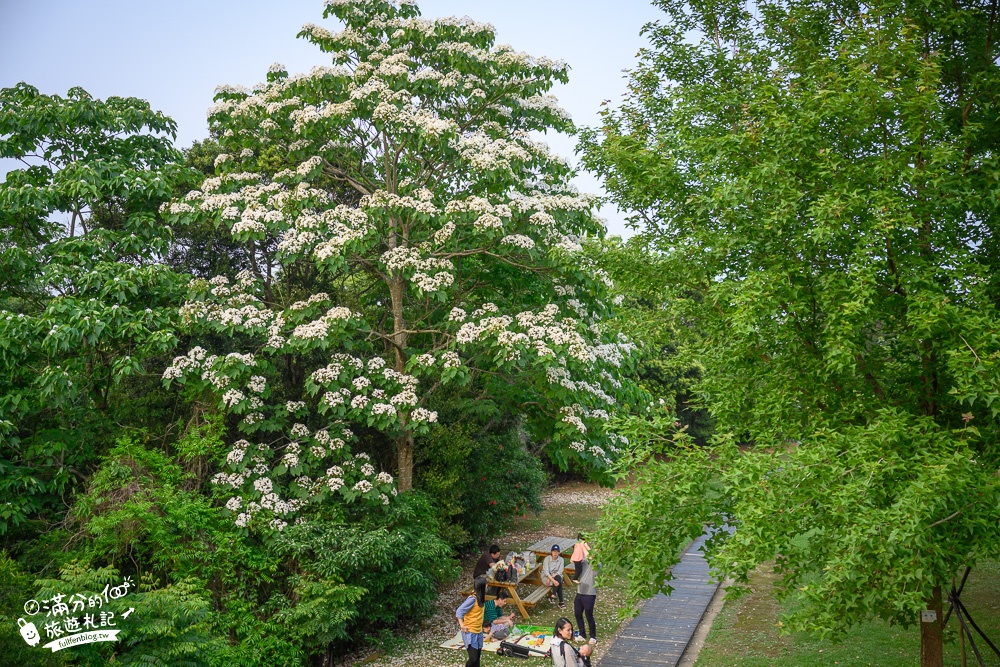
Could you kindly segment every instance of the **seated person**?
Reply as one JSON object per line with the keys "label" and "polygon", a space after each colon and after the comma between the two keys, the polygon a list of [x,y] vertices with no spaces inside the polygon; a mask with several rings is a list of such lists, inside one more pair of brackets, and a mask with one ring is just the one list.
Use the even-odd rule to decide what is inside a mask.
{"label": "seated person", "polygon": [[502,640],[508,638],[514,626],[516,612],[508,615],[503,615],[503,608],[509,600],[509,593],[505,590],[500,590],[494,600],[487,601],[484,610],[483,626],[486,636],[484,641],[489,642]]}
{"label": "seated person", "polygon": [[565,609],[565,605],[563,601],[563,578],[565,565],[558,544],[553,544],[550,555],[545,557],[540,570],[542,585],[549,587],[549,591],[548,596],[550,600],[554,600],[553,589],[558,597],[558,605],[560,609]]}
{"label": "seated person", "polygon": [[500,559],[500,547],[496,544],[492,544],[486,553],[485,551],[475,565],[473,572],[473,579],[480,576],[486,576],[490,570]]}

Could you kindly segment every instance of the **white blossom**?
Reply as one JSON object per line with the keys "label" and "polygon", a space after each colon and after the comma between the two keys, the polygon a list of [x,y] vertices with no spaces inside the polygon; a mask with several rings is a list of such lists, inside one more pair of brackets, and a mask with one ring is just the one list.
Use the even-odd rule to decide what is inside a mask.
{"label": "white blossom", "polygon": [[245,397],[243,393],[232,388],[231,390],[227,391],[223,397],[223,403],[228,407],[232,407],[244,400]]}
{"label": "white blossom", "polygon": [[535,247],[535,242],[530,237],[523,235],[509,235],[501,239],[501,243],[507,245],[529,250]]}
{"label": "white blossom", "polygon": [[431,411],[418,407],[413,410],[410,415],[412,420],[416,422],[425,422],[432,423],[437,422],[438,414],[436,411]]}

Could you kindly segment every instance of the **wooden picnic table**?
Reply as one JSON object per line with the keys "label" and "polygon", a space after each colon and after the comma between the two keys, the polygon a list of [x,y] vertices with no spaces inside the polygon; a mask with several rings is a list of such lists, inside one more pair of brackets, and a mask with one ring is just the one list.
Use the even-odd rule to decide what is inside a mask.
{"label": "wooden picnic table", "polygon": [[[519,576],[516,583],[508,582],[497,582],[492,577],[492,571],[487,575],[487,588],[493,587],[506,590],[524,619],[531,620],[527,608],[532,608],[542,601],[549,591],[549,587],[543,584],[541,574],[542,559],[533,564],[524,574]],[[530,546],[527,550],[541,557],[550,555],[552,544],[559,544],[564,561],[571,555],[576,540],[572,538],[549,536]],[[567,588],[573,584],[574,566],[571,562],[565,565],[563,588]],[[524,598],[519,595],[517,589],[519,585],[532,586],[533,590]],[[472,593],[472,588],[461,591],[461,595],[468,595]],[[494,595],[488,595],[486,599],[494,599]]]}
{"label": "wooden picnic table", "polygon": [[528,580],[534,577],[540,582],[540,578],[539,571],[541,567],[540,561],[526,571],[524,575],[518,578],[518,582],[509,582],[511,581],[499,582],[495,581],[491,576],[487,578],[487,586],[501,588],[508,591],[515,604],[525,620],[529,620],[530,616],[524,602],[518,594],[517,589],[518,584],[527,583],[531,583]]}
{"label": "wooden picnic table", "polygon": [[531,545],[528,550],[533,552],[539,556],[547,556],[550,554],[553,544],[559,544],[561,555],[568,558],[571,554],[576,543],[576,539],[572,538],[549,536]]}
{"label": "wooden picnic table", "polygon": [[[570,538],[554,536],[549,536],[531,545],[528,550],[535,553],[539,557],[544,557],[550,555],[553,544],[558,544],[560,547],[560,553],[565,560],[570,557],[576,542],[575,538]],[[565,577],[564,585],[572,584],[575,571],[575,567],[571,561],[565,565],[565,574],[570,576]]]}

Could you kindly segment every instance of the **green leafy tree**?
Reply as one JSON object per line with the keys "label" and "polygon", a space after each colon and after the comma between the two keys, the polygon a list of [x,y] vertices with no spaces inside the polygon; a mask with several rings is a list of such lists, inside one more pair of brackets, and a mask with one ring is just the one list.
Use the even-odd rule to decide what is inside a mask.
{"label": "green leafy tree", "polygon": [[113,395],[125,378],[143,373],[145,360],[172,348],[183,281],[160,261],[170,239],[170,229],[158,218],[157,209],[186,174],[172,145],[175,123],[138,99],[112,97],[101,101],[74,87],[66,97],[44,95],[23,83],[0,91],[0,157],[16,160],[21,166],[8,172],[0,188],[0,535],[34,518],[52,520],[49,510],[68,501],[68,494],[85,478],[108,438]]}
{"label": "green leafy tree", "polygon": [[710,455],[688,447],[670,448],[670,459],[648,458],[643,485],[611,507],[602,536],[601,555],[630,567],[636,594],[665,587],[662,571],[680,542],[708,525],[734,525],[734,535],[714,541],[709,554],[718,572],[744,584],[755,565],[774,560],[784,594],[796,600],[786,627],[829,635],[872,615],[910,625],[922,609],[937,608],[939,623],[924,624],[924,664],[935,664],[940,650],[941,591],[964,566],[1000,553],[1000,451],[998,447],[998,247],[996,99],[1000,90],[995,5],[971,2],[783,3],[659,2],[668,19],[645,28],[651,42],[631,74],[629,94],[619,108],[605,110],[603,127],[587,133],[582,146],[587,165],[603,174],[612,197],[630,210],[676,285],[692,295],[674,304],[702,331],[700,396],[718,420],[719,442]]}
{"label": "green leafy tree", "polygon": [[[508,412],[524,413],[530,433],[562,467],[575,458],[605,473],[619,447],[604,426],[611,413],[639,397],[621,378],[631,366],[632,344],[600,325],[609,312],[607,277],[580,252],[583,237],[604,233],[591,211],[591,199],[572,191],[569,166],[530,136],[533,131],[572,131],[572,122],[546,91],[567,77],[567,66],[495,45],[493,27],[466,19],[423,20],[413,2],[329,2],[325,12],[346,24],[339,33],[308,24],[300,34],[331,55],[333,65],[290,77],[279,64],[253,89],[221,87],[209,119],[224,151],[215,161],[217,175],[164,210],[170,221],[213,221],[249,249],[251,267],[232,280],[222,276],[194,283],[181,315],[194,330],[244,336],[247,345],[221,356],[196,348],[167,368],[164,379],[213,392],[223,409],[240,417],[240,429],[257,442],[241,441],[230,459],[233,471],[217,480],[241,493],[230,502],[240,525],[285,526],[284,516],[329,496],[387,503],[393,478],[349,452],[354,431],[368,429],[395,444],[399,490],[412,488],[414,442],[438,421],[432,396],[448,384],[477,386],[480,400],[495,400]],[[280,390],[268,378],[283,374]]]}
{"label": "green leafy tree", "polygon": [[447,521],[448,541],[458,550],[477,548],[509,530],[517,517],[542,511],[541,496],[547,481],[542,461],[525,443],[525,434],[515,419],[502,420],[494,408],[485,414],[479,410],[483,402],[468,397],[454,396],[450,402],[442,407],[441,425],[421,441],[417,470],[418,487],[435,498],[440,516]]}
{"label": "green leafy tree", "polygon": [[614,282],[617,295],[613,301],[618,305],[614,323],[642,349],[637,368],[638,383],[651,394],[658,405],[669,405],[674,413],[677,427],[684,427],[699,445],[707,444],[713,429],[714,420],[694,395],[694,388],[701,377],[702,367],[698,348],[703,341],[696,320],[684,316],[683,311],[673,306],[677,299],[697,296],[677,285],[669,270],[647,237],[638,234],[624,242],[615,236],[587,249]]}

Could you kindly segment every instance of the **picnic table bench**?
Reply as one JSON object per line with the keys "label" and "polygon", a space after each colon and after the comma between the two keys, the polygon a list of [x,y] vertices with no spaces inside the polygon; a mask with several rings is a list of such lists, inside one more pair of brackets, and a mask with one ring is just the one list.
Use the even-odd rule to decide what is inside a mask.
{"label": "picnic table bench", "polygon": [[538,585],[533,588],[532,592],[522,599],[523,603],[527,606],[534,607],[545,598],[549,590],[547,586]]}

